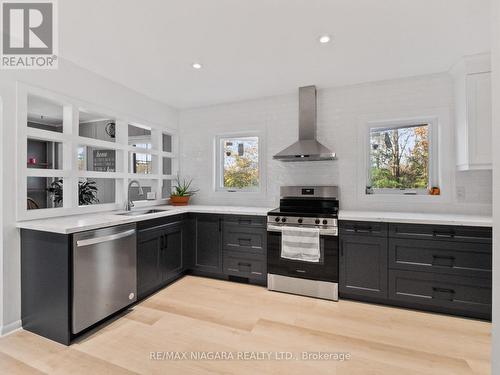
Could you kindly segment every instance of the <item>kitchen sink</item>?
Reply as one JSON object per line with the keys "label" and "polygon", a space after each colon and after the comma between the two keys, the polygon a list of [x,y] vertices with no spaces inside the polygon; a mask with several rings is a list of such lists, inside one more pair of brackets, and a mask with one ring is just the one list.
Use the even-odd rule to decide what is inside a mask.
{"label": "kitchen sink", "polygon": [[158,213],[165,212],[168,210],[158,209],[150,209],[148,210],[143,210],[131,211],[120,213],[116,214],[118,215],[127,216],[137,216],[153,214]]}

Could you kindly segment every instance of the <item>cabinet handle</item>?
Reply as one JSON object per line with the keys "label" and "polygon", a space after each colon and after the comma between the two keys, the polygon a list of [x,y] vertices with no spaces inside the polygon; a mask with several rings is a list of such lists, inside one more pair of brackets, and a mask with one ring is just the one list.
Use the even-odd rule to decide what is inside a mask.
{"label": "cabinet handle", "polygon": [[440,266],[447,267],[451,267],[451,268],[455,265],[453,265],[456,258],[453,256],[452,256],[433,255],[432,256],[433,260],[432,261],[432,265],[436,265],[435,262],[436,261],[440,259],[449,261],[452,263],[449,265],[438,265]]}
{"label": "cabinet handle", "polygon": [[371,233],[372,231],[372,227],[354,227],[354,231],[358,233]]}
{"label": "cabinet handle", "polygon": [[245,238],[238,238],[238,242],[240,246],[249,245],[251,244],[251,239]]}
{"label": "cabinet handle", "polygon": [[296,268],[296,272],[299,273],[307,273],[305,270],[297,269]]}
{"label": "cabinet handle", "polygon": [[454,238],[455,237],[455,233],[453,231],[449,232],[433,231],[433,236],[436,237]]}
{"label": "cabinet handle", "polygon": [[444,293],[455,294],[455,290],[451,289],[436,287],[434,287],[432,288],[434,292]]}
{"label": "cabinet handle", "polygon": [[238,262],[238,266],[249,267],[251,267],[251,263]]}
{"label": "cabinet handle", "polygon": [[222,229],[222,221],[219,217],[218,226],[219,224],[218,229],[220,233]]}

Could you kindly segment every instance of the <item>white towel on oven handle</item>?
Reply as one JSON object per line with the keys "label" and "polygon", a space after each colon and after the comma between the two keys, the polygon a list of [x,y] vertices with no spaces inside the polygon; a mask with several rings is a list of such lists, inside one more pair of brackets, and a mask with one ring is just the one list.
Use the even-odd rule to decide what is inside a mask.
{"label": "white towel on oven handle", "polygon": [[319,228],[309,227],[301,227],[286,226],[282,227],[281,250],[281,257],[287,259],[319,263],[321,255],[320,250],[320,232]]}

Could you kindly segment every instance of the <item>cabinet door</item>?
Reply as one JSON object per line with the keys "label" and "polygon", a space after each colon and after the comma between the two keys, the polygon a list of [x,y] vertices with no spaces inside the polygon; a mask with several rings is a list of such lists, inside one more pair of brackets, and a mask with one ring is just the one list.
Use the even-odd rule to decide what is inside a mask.
{"label": "cabinet door", "polygon": [[491,169],[492,157],[492,144],[491,140],[492,132],[492,108],[491,85],[491,73],[485,72],[483,73],[471,74],[467,75],[466,83],[467,89],[467,115],[468,129],[467,133],[468,139],[469,166],[473,169]]}
{"label": "cabinet door", "polygon": [[160,256],[163,245],[164,238],[162,230],[147,230],[145,231],[139,231],[138,235],[137,258],[137,289],[138,297],[141,298],[157,289],[161,285],[162,279],[160,268]]}
{"label": "cabinet door", "polygon": [[196,239],[195,246],[195,255],[194,264],[195,268],[201,271],[216,273],[222,273],[222,257],[221,234],[221,216],[217,215],[203,214],[197,214],[195,218],[195,235]]}
{"label": "cabinet door", "polygon": [[182,222],[170,224],[163,233],[164,236],[161,260],[162,280],[165,281],[179,275],[183,270],[183,238],[184,226]]}
{"label": "cabinet door", "polygon": [[343,235],[340,239],[340,248],[339,289],[341,293],[370,297],[383,298],[387,298],[387,262],[388,250],[387,239],[383,237],[354,235]]}

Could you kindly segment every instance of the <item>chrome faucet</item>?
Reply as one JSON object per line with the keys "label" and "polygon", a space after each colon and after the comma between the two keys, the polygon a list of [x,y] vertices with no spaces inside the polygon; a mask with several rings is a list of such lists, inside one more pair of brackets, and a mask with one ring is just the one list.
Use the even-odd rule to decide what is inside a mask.
{"label": "chrome faucet", "polygon": [[128,185],[127,194],[127,202],[125,208],[126,211],[130,211],[134,206],[134,204],[132,200],[130,198],[130,189],[135,183],[139,189],[139,195],[144,195],[144,192],[141,185],[138,180],[131,180]]}

